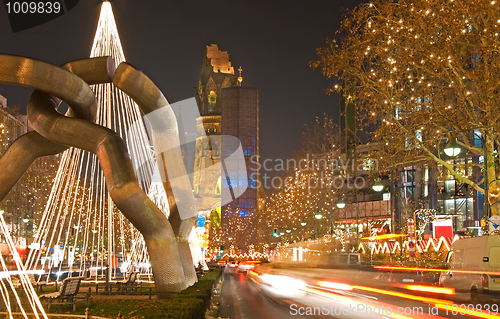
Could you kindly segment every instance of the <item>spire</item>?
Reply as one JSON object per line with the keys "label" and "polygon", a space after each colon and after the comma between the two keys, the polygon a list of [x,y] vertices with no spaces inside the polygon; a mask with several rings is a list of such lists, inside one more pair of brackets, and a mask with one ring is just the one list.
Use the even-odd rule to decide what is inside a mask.
{"label": "spire", "polygon": [[243,80],[242,76],[241,75],[242,71],[242,67],[240,66],[238,70],[239,72],[238,82],[238,86],[241,86],[241,84]]}
{"label": "spire", "polygon": [[112,7],[110,2],[104,1],[101,6],[101,9],[98,24],[93,43],[90,56],[93,57],[108,56],[112,56],[117,66],[125,60],[124,54],[118,32],[113,13]]}

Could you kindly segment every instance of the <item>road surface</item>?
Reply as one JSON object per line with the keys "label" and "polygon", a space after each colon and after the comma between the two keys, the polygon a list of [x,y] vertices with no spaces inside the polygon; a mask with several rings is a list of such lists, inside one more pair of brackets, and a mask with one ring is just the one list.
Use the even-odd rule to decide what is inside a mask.
{"label": "road surface", "polygon": [[[341,318],[345,319],[364,318],[387,318],[394,319],[427,318],[437,319],[442,318],[500,318],[500,316],[482,316],[477,312],[470,315],[461,315],[458,307],[452,308],[453,303],[440,296],[428,295],[423,296],[419,293],[391,291],[382,284],[361,278],[341,278],[343,283],[351,284],[354,289],[345,291],[334,289],[327,289],[310,284],[317,278],[338,282],[340,277],[320,269],[311,269],[278,271],[276,278],[284,280],[283,285],[286,289],[274,289],[264,281],[255,280],[253,276],[247,277],[246,273],[240,272],[233,268],[226,268],[224,274],[224,282],[221,294],[221,302],[219,314],[220,318],[242,319],[319,318]],[[307,282],[307,286],[294,291],[293,284],[294,280]],[[450,304],[447,312],[446,304]]]}

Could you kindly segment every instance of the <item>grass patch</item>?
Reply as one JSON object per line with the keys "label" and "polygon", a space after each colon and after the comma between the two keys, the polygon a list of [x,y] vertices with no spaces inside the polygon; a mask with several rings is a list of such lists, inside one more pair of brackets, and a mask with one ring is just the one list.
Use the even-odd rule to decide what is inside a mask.
{"label": "grass patch", "polygon": [[[205,318],[205,312],[210,302],[212,285],[219,278],[221,271],[219,268],[211,271],[199,279],[199,281],[192,286],[178,293],[174,299],[170,300],[128,299],[99,299],[90,302],[88,314],[110,318],[116,318],[121,314],[121,318],[128,319],[136,318],[141,319],[192,319]],[[78,303],[75,314],[85,314],[85,303]],[[72,313],[70,306],[65,307],[64,305],[59,308],[60,313]],[[51,312],[57,311],[58,307],[53,305]]]}

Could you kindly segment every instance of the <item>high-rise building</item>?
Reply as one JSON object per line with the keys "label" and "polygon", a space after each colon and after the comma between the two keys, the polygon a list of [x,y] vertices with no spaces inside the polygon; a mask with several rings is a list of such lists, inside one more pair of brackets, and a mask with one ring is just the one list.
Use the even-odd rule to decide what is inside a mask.
{"label": "high-rise building", "polygon": [[[222,90],[222,132],[224,136],[233,136],[239,139],[245,160],[246,175],[241,177],[241,170],[239,176],[228,176],[231,180],[239,183],[238,187],[243,187],[242,183],[248,183],[248,187],[242,195],[232,201],[224,200],[224,196],[231,195],[230,192],[222,192],[223,202],[230,202],[222,208],[223,215],[222,222],[223,226],[229,227],[229,236],[234,239],[235,247],[244,247],[255,243],[258,204],[257,173],[258,169],[256,160],[259,158],[259,104],[258,91],[256,88],[238,86],[230,88],[226,88]],[[223,137],[222,142],[222,153],[223,158],[230,156],[233,148],[225,143],[226,139]],[[243,218],[244,222],[239,225],[236,222],[233,226],[229,221],[233,218]],[[232,185],[223,183],[223,186]]]}
{"label": "high-rise building", "polygon": [[[9,229],[13,235],[26,235],[30,236],[37,226],[37,222],[47,201],[52,183],[58,165],[59,155],[54,156],[47,156],[37,159],[33,163],[9,193],[0,203],[0,210],[4,210]],[[12,143],[21,136],[31,130],[28,125],[27,116],[20,114],[16,114],[13,108],[7,107],[7,99],[0,95],[0,158]]]}
{"label": "high-rise building", "polygon": [[7,107],[7,100],[4,96],[0,95],[0,156],[4,154],[8,147],[20,136],[26,133],[28,130],[27,115],[14,115],[11,109]]}

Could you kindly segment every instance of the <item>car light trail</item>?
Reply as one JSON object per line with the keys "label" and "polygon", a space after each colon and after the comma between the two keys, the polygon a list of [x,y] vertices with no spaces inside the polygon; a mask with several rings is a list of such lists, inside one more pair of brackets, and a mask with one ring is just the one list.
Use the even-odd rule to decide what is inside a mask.
{"label": "car light trail", "polygon": [[375,288],[370,287],[358,286],[353,286],[354,289],[357,289],[387,295],[399,297],[418,301],[425,302],[430,304],[434,303],[437,304],[437,303],[453,305],[453,302],[444,300],[437,299],[418,296],[402,293]]}
{"label": "car light trail", "polygon": [[382,316],[386,318],[401,319],[407,319],[420,318],[445,319],[439,316],[433,315],[428,315],[424,313],[421,313],[417,315],[405,315],[397,313],[397,309],[401,309],[402,307],[395,305],[380,302],[370,301],[369,303],[365,301],[361,302],[345,296],[332,293],[308,287],[304,289],[304,291],[331,299],[341,302],[344,304],[350,304],[354,303],[359,304],[363,304],[374,309],[376,308],[381,309],[391,309],[391,313],[385,312]]}
{"label": "car light trail", "polygon": [[385,235],[373,236],[369,236],[360,238],[363,240],[381,240],[386,239],[402,237],[407,236],[409,235],[401,234],[383,234]]}
{"label": "car light trail", "polygon": [[401,287],[412,291],[426,292],[442,294],[453,295],[455,294],[455,289],[453,288],[437,287],[433,286],[413,285],[397,285],[397,287]]}
{"label": "car light trail", "polygon": [[324,281],[320,281],[317,283],[319,287],[327,288],[341,290],[350,290],[354,289],[350,285],[341,283],[329,282]]}
{"label": "car light trail", "polygon": [[477,274],[498,275],[500,275],[500,272],[479,271],[465,270],[444,269],[426,268],[408,267],[386,266],[376,266],[373,268],[380,269],[391,270],[412,271],[434,272],[451,272],[456,273]]}
{"label": "car light trail", "polygon": [[263,274],[260,278],[266,283],[280,291],[284,293],[293,293],[302,290],[306,287],[306,283],[301,280],[295,279],[291,277],[287,276],[279,275]]}

